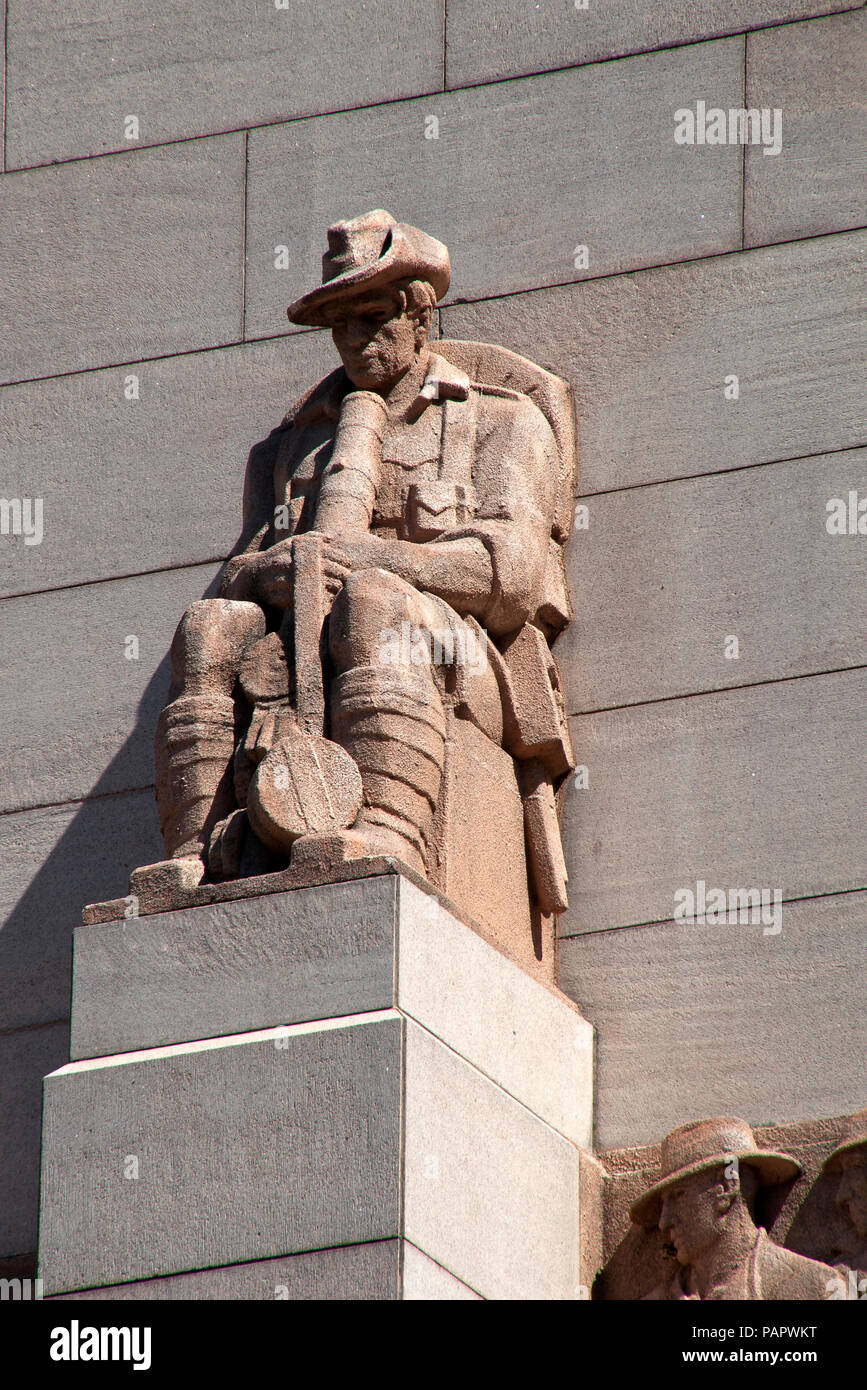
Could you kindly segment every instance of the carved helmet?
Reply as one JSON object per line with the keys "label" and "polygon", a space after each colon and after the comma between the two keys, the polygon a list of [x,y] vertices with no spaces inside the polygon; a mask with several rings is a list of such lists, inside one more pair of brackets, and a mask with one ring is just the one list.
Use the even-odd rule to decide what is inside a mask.
{"label": "carved helmet", "polygon": [[801,1166],[795,1159],[779,1152],[759,1149],[749,1124],[739,1118],[717,1117],[687,1124],[672,1131],[662,1142],[660,1160],[660,1178],[631,1206],[630,1215],[635,1224],[649,1228],[658,1224],[664,1193],[682,1180],[696,1174],[726,1165],[734,1158],[755,1170],[761,1186],[770,1186],[790,1180],[800,1174]]}
{"label": "carved helmet", "polygon": [[408,224],[398,223],[392,215],[383,209],[377,209],[354,219],[336,223],[328,229],[328,249],[322,259],[323,283],[290,305],[286,313],[292,322],[306,326],[321,325],[323,310],[337,299],[400,279],[421,279],[430,283],[439,301],[447,291],[450,281],[450,263],[448,249],[443,243]]}

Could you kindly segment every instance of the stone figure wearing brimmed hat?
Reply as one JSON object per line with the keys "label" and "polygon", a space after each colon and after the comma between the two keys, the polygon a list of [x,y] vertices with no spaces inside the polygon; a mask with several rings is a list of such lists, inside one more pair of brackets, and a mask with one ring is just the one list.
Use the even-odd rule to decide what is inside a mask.
{"label": "stone figure wearing brimmed hat", "polygon": [[[173,647],[174,696],[161,717],[157,738],[157,796],[169,860],[135,872],[130,890],[144,894],[196,886],[205,874],[229,878],[281,865],[391,854],[432,878],[449,709],[517,759],[535,901],[546,914],[565,907],[565,877],[554,793],[574,763],[558,675],[549,643],[572,617],[562,558],[574,511],[574,422],[567,384],[513,353],[483,344],[427,342],[436,304],[450,286],[449,252],[440,241],[378,209],[329,228],[322,283],[288,308],[294,324],[329,327],[343,364],[299,401],[248,464],[242,538],[221,579],[220,598],[193,604],[178,629]],[[443,634],[485,659],[461,662],[450,658],[419,660],[419,638]],[[384,634],[411,631],[414,646],[385,651]]]}
{"label": "stone figure wearing brimmed hat", "polygon": [[801,1173],[799,1162],[783,1153],[759,1149],[749,1125],[737,1118],[720,1117],[690,1123],[671,1132],[662,1143],[659,1179],[633,1204],[630,1214],[636,1224],[646,1227],[658,1226],[679,1267],[673,1276],[646,1295],[648,1299],[785,1300],[827,1299],[835,1274],[829,1267],[777,1246],[753,1220],[754,1197],[759,1188],[791,1181]]}
{"label": "stone figure wearing brimmed hat", "polygon": [[835,1199],[836,1206],[847,1222],[849,1229],[849,1237],[845,1249],[841,1249],[834,1257],[835,1266],[867,1274],[867,1108],[848,1118],[841,1142],[829,1154],[823,1165],[823,1173],[839,1176]]}

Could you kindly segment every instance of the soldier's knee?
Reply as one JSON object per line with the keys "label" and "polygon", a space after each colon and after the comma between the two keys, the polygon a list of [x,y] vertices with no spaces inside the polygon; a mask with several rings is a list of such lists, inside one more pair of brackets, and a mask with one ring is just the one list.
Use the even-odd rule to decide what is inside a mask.
{"label": "soldier's knee", "polygon": [[375,610],[391,610],[408,596],[415,595],[418,591],[405,580],[384,569],[376,568],[353,572],[346,579],[339,595],[339,603],[350,609],[359,609],[363,612]]}
{"label": "soldier's knee", "polygon": [[195,601],[186,611],[173,639],[171,655],[173,676],[176,686],[186,689],[222,689],[229,693],[244,655],[253,642],[264,635],[266,626],[264,613],[257,604],[219,598]]}
{"label": "soldier's knee", "polygon": [[349,574],[333,606],[330,627],[330,647],[332,655],[340,666],[346,667],[367,663],[382,638],[383,631],[400,625],[401,621],[411,620],[413,608],[419,597],[418,592],[406,581],[382,569],[370,569]]}

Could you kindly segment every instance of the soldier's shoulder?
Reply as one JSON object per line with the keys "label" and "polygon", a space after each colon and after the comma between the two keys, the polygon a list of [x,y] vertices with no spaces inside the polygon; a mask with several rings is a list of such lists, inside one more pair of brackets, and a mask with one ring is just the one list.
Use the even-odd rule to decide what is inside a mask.
{"label": "soldier's shoulder", "polygon": [[829,1282],[834,1280],[834,1272],[830,1267],[778,1245],[767,1237],[760,1247],[760,1270],[764,1297],[787,1300],[798,1299],[820,1299],[829,1297]]}
{"label": "soldier's shoulder", "polygon": [[489,429],[504,428],[541,433],[547,438],[552,435],[550,423],[544,413],[527,394],[506,387],[484,382],[470,381],[470,390],[476,395],[480,422]]}
{"label": "soldier's shoulder", "polygon": [[315,384],[295,402],[283,418],[282,429],[292,428],[301,429],[324,418],[336,420],[339,416],[340,401],[343,390],[344,373],[342,368],[337,368]]}
{"label": "soldier's shoulder", "polygon": [[541,411],[528,394],[502,385],[486,382],[470,380],[469,389],[478,395],[483,408],[508,414],[518,413],[542,415]]}

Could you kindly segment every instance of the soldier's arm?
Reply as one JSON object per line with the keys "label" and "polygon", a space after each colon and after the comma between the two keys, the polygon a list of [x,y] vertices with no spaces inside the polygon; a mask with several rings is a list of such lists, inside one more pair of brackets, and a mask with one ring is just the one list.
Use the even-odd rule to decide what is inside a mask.
{"label": "soldier's arm", "polygon": [[220,577],[220,596],[231,598],[248,598],[249,584],[246,575],[249,559],[259,553],[270,532],[274,515],[273,480],[278,451],[288,425],[285,421],[269,433],[267,438],[254,446],[249,454],[244,483],[242,532]]}
{"label": "soldier's arm", "polygon": [[376,562],[422,589],[435,593],[462,614],[475,616],[496,636],[517,630],[535,611],[544,577],[554,509],[557,473],[556,445],[548,422],[531,402],[521,397],[488,398],[480,414],[473,471],[477,505],[473,521],[432,541],[417,543],[371,538],[381,547],[382,559]]}
{"label": "soldier's arm", "polygon": [[486,546],[492,565],[492,585],[484,617],[485,626],[495,635],[505,635],[519,629],[536,611],[543,587],[557,499],[558,459],[556,442],[551,427],[541,411],[524,396],[482,397],[485,408],[479,412],[476,457],[473,472],[476,500],[475,519],[463,530]]}

